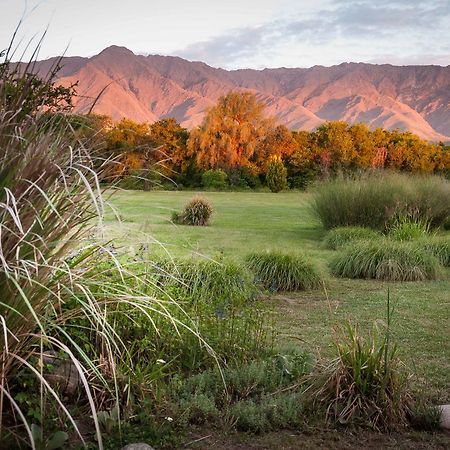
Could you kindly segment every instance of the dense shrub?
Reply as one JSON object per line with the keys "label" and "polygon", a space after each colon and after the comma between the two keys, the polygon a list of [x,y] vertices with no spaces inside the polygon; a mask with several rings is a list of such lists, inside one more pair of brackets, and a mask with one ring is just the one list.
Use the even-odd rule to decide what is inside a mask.
{"label": "dense shrub", "polygon": [[189,201],[184,207],[183,211],[180,213],[174,212],[172,215],[172,221],[177,224],[197,226],[205,226],[209,225],[209,221],[213,212],[213,208],[208,200],[200,196],[196,196]]}
{"label": "dense shrub", "polygon": [[273,251],[271,252],[251,253],[246,258],[246,264],[254,273],[257,279],[268,289],[272,291],[292,291],[317,288],[320,284],[321,280],[320,276],[315,266],[302,255],[291,255]]}
{"label": "dense shrub", "polygon": [[359,226],[368,227],[380,230],[386,230],[397,217],[406,217],[429,224],[432,229],[444,224],[450,215],[450,181],[437,176],[411,176],[404,174],[385,172],[351,178],[338,178],[321,184],[317,186],[312,203],[313,211],[327,229],[342,226]]}
{"label": "dense shrub", "polygon": [[443,236],[436,235],[420,239],[417,243],[424,251],[433,255],[441,262],[441,264],[447,267],[450,267],[450,236]]}
{"label": "dense shrub", "polygon": [[347,243],[362,239],[368,239],[380,237],[380,234],[373,230],[369,228],[361,227],[352,227],[340,227],[330,230],[327,234],[324,240],[324,243],[327,248],[335,250],[347,244]]}
{"label": "dense shrub", "polygon": [[206,170],[202,175],[202,184],[204,188],[209,189],[216,189],[218,190],[227,188],[227,175],[224,171],[219,169],[215,170]]}
{"label": "dense shrub", "polygon": [[282,160],[280,156],[274,156],[271,160],[268,167],[266,175],[266,181],[267,185],[271,191],[276,193],[281,191],[287,188],[287,171]]}
{"label": "dense shrub", "polygon": [[355,241],[352,246],[346,246],[330,263],[331,269],[334,274],[340,277],[374,279],[393,281],[416,281],[436,279],[442,275],[442,268],[437,258],[423,250],[417,243],[395,241],[387,238],[376,240]]}

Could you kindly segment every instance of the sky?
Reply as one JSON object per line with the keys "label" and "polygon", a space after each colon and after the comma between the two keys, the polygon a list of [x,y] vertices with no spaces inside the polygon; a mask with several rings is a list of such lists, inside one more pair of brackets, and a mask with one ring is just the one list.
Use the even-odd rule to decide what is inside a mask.
{"label": "sky", "polygon": [[163,0],[0,0],[0,51],[7,47],[18,23],[22,20],[16,41],[22,51],[32,39],[36,40],[48,29],[39,54],[40,59],[61,55],[93,56],[110,45],[124,46],[138,54],[176,55],[191,60],[200,60],[212,66],[230,69],[244,68],[328,66],[345,62],[387,63],[400,65],[425,64],[450,65],[450,0]]}

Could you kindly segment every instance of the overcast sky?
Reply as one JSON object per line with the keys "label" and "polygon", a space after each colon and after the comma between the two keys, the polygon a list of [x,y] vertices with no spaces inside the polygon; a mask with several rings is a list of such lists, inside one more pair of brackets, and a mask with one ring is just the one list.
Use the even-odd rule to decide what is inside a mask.
{"label": "overcast sky", "polygon": [[7,47],[15,27],[23,16],[23,22],[17,36],[26,44],[33,36],[38,36],[49,26],[40,55],[41,59],[60,54],[68,47],[66,55],[93,56],[109,45],[123,45],[136,53],[176,55],[192,60],[201,60],[212,66],[225,68],[308,67],[315,65],[331,65],[343,62],[362,62],[404,64],[437,64],[446,66],[450,64],[450,0],[168,0],[0,0],[0,49]]}

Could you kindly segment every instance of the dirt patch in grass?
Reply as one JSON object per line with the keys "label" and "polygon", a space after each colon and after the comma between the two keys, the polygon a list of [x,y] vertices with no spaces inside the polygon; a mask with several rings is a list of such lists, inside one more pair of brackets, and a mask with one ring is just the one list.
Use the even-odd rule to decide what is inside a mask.
{"label": "dirt patch in grass", "polygon": [[185,445],[181,448],[193,450],[269,450],[326,449],[340,450],[357,449],[374,450],[385,449],[408,450],[433,450],[450,448],[450,433],[430,433],[411,431],[407,431],[399,433],[383,434],[365,430],[351,431],[324,430],[311,432],[301,432],[285,431],[269,433],[261,435],[252,435],[244,433],[197,430],[191,433]]}

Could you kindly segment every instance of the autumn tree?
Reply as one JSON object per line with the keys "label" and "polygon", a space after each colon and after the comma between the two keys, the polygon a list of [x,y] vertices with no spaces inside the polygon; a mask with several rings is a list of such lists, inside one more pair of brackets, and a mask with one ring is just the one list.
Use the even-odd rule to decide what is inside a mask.
{"label": "autumn tree", "polygon": [[274,128],[269,130],[257,146],[253,155],[252,160],[260,172],[266,172],[270,159],[274,155],[279,155],[282,159],[286,159],[290,156],[297,150],[299,145],[292,133],[285,125],[279,125]]}
{"label": "autumn tree", "polygon": [[172,177],[184,171],[189,163],[189,158],[187,154],[187,141],[190,133],[184,128],[173,118],[167,118],[158,121],[152,124],[149,129],[151,143],[156,150],[154,156],[155,161],[158,163],[160,169],[164,176]]}
{"label": "autumn tree", "polygon": [[209,109],[201,126],[192,131],[188,143],[188,148],[191,154],[195,155],[198,166],[204,169],[225,169],[240,166],[246,166],[250,165],[256,149],[259,143],[273,126],[273,120],[264,116],[264,105],[258,101],[255,95],[251,93],[232,92],[220,98],[216,106]]}

